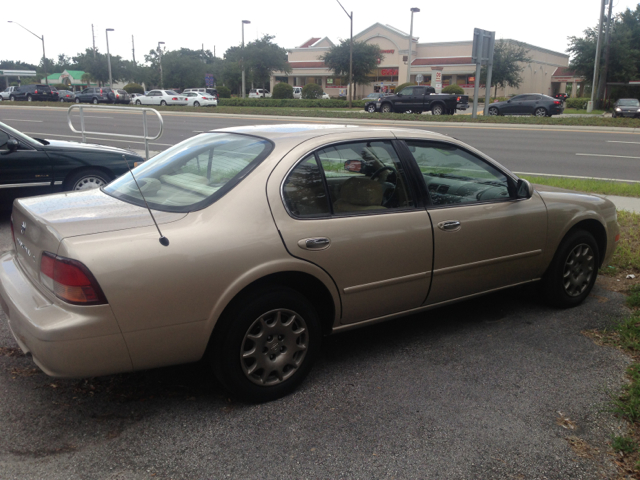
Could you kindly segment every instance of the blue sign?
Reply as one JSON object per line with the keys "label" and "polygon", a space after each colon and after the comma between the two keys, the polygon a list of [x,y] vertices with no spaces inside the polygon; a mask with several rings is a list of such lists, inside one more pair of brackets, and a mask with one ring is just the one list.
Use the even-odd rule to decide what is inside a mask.
{"label": "blue sign", "polygon": [[213,75],[214,74],[205,74],[205,86],[208,87],[214,87],[215,79]]}

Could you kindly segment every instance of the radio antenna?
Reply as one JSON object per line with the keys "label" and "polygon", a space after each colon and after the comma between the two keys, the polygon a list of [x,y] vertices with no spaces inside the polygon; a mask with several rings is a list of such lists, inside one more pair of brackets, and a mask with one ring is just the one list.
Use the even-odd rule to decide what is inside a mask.
{"label": "radio antenna", "polygon": [[135,183],[144,202],[155,225],[157,229],[160,236],[159,241],[161,245],[165,246],[169,246],[169,240],[163,236],[155,219],[150,208],[134,175],[127,160],[124,154],[122,156],[126,163],[130,173],[133,178]]}

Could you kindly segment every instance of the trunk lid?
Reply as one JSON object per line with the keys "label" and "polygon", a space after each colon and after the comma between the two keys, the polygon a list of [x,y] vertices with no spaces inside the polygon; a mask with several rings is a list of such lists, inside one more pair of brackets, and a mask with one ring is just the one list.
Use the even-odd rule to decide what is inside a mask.
{"label": "trunk lid", "polygon": [[[57,253],[61,241],[65,238],[142,227],[155,226],[147,209],[118,200],[104,193],[98,189],[81,192],[72,192],[16,199],[13,206],[12,217],[15,239],[15,246],[18,260],[31,278],[39,282],[40,259],[43,251]],[[187,213],[176,213],[153,211],[155,218],[159,225],[169,223],[185,217]]]}

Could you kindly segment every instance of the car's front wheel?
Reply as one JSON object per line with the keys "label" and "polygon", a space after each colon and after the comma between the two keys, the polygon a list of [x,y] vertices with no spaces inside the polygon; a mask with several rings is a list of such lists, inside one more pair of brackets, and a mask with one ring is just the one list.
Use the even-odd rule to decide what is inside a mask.
{"label": "car's front wheel", "polygon": [[490,107],[488,110],[489,117],[490,116],[498,116],[499,114],[499,112],[497,108],[495,107]]}
{"label": "car's front wheel", "polygon": [[197,101],[195,101],[193,105],[195,106],[193,107],[200,107],[200,103]]}
{"label": "car's front wheel", "polygon": [[534,114],[535,116],[540,117],[545,117],[548,115],[546,109],[542,107],[539,107],[535,109]]}
{"label": "car's front wheel", "polygon": [[372,104],[371,104],[367,106],[366,111],[369,113],[375,113],[376,109],[376,106]]}
{"label": "car's front wheel", "polygon": [[562,308],[574,307],[581,303],[589,294],[595,283],[599,266],[600,255],[597,243],[591,233],[579,229],[568,233],[560,245],[547,271],[543,277],[541,285],[543,294],[546,300],[553,305]]}
{"label": "car's front wheel", "polygon": [[9,97],[10,102],[11,101],[15,101],[15,95],[14,97],[13,95]]}
{"label": "car's front wheel", "polygon": [[33,100],[31,95],[28,95],[27,97],[27,101],[30,102],[34,101]]}
{"label": "car's front wheel", "polygon": [[80,103],[80,99],[78,98],[76,98],[75,101],[76,104],[79,104]]}
{"label": "car's front wheel", "polygon": [[262,402],[274,400],[290,393],[302,382],[309,372],[320,348],[321,338],[321,328],[316,311],[306,298],[293,289],[282,287],[270,287],[258,291],[236,302],[223,317],[214,332],[209,352],[209,356],[217,377],[230,392],[242,399],[254,402]]}
{"label": "car's front wheel", "polygon": [[86,169],[71,175],[65,182],[65,190],[72,191],[83,191],[98,188],[104,186],[110,182],[108,175],[97,169]]}
{"label": "car's front wheel", "polygon": [[136,105],[140,105],[143,103],[139,100],[136,100],[135,103]]}

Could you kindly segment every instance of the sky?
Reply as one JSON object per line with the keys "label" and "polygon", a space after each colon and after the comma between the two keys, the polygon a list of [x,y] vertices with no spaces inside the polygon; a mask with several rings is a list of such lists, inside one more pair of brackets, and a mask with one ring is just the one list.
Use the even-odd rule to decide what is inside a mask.
{"label": "sky", "polygon": [[[37,15],[17,15],[15,8],[4,13],[0,25],[0,60],[18,60],[38,65],[42,57],[42,44],[39,39],[9,20],[15,20],[38,36],[44,35],[47,58],[56,58],[61,53],[72,56],[92,46],[92,23],[94,27],[96,47],[106,53],[105,28],[114,28],[109,34],[109,52],[127,59],[132,59],[132,34],[135,42],[135,57],[138,62],[162,40],[167,50],[185,48],[214,50],[220,58],[229,47],[241,44],[242,20],[251,21],[244,27],[245,43],[267,34],[274,35],[276,44],[286,48],[299,46],[311,37],[328,37],[335,42],[349,38],[350,20],[337,1],[329,0],[322,2],[247,0],[184,4],[185,8],[176,7],[179,3],[157,0],[153,2],[134,0],[125,3],[83,2],[83,6],[65,7],[57,6],[48,0],[31,0],[29,12],[44,12]],[[582,36],[583,30],[597,24],[601,0],[537,0],[533,2],[513,0],[465,0],[430,2],[399,0],[388,2],[357,0],[340,0],[345,9],[353,14],[355,35],[378,21],[409,33],[412,7],[420,8],[421,12],[414,14],[413,33],[420,43],[471,40],[474,27],[496,32],[496,38],[510,38],[559,52],[566,52],[569,36]],[[637,7],[639,0],[613,0],[613,14]]]}

